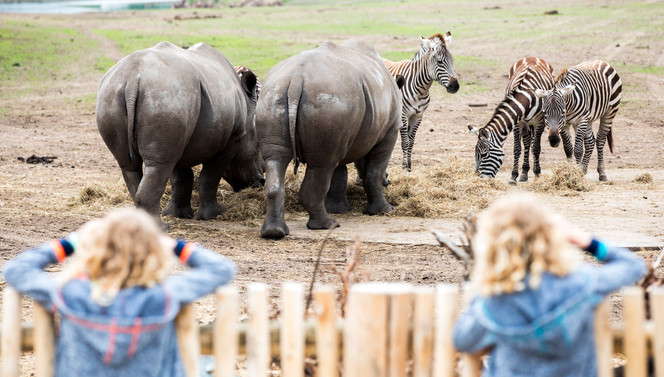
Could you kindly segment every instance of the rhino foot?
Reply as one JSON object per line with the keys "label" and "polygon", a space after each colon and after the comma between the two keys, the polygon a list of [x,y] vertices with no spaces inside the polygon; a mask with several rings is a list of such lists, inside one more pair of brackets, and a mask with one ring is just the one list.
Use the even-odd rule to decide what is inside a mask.
{"label": "rhino foot", "polygon": [[196,215],[196,220],[208,220],[216,218],[219,215],[223,213],[225,209],[218,203],[213,204],[199,207],[199,209]]}
{"label": "rhino foot", "polygon": [[326,199],[325,202],[325,207],[327,212],[330,213],[343,213],[348,212],[351,208],[350,204],[346,198],[342,199],[344,200],[339,201],[335,201]]}
{"label": "rhino foot", "polygon": [[307,228],[312,229],[329,229],[334,227],[338,227],[341,225],[333,218],[328,216],[328,217],[321,219],[310,219],[307,223]]}
{"label": "rhino foot", "polygon": [[289,230],[288,226],[284,222],[280,224],[272,224],[265,222],[264,223],[261,229],[261,237],[265,238],[276,239],[280,239],[284,237],[289,234]]}
{"label": "rhino foot", "polygon": [[167,205],[162,211],[162,215],[165,216],[171,215],[180,218],[193,218],[194,214],[193,209],[189,206],[182,206],[178,207],[171,200]]}
{"label": "rhino foot", "polygon": [[383,203],[368,204],[366,209],[363,213],[370,215],[375,215],[381,213],[388,213],[390,212],[395,208],[385,200],[381,202]]}

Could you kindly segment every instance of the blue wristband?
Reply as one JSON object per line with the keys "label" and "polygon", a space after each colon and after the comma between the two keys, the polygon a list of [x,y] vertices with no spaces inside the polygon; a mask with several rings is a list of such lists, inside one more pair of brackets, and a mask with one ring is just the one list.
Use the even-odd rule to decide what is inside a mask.
{"label": "blue wristband", "polygon": [[593,238],[589,246],[585,248],[585,252],[586,251],[593,255],[599,260],[603,260],[606,256],[607,254],[607,250],[605,245],[597,240],[598,239]]}

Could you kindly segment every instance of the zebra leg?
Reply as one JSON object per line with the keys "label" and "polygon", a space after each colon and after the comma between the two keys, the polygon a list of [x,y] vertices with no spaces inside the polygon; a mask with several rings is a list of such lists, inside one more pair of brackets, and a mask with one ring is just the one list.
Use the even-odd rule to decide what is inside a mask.
{"label": "zebra leg", "polygon": [[533,133],[530,125],[525,125],[522,132],[522,141],[524,150],[523,154],[524,158],[522,167],[522,171],[521,175],[519,179],[520,182],[526,182],[528,179],[528,173],[530,169],[529,158],[530,149],[532,142],[532,137]]}
{"label": "zebra leg", "polygon": [[575,134],[574,154],[575,158],[577,164],[581,164],[584,151],[584,141],[586,136],[587,128],[587,122],[582,122],[577,126]]}
{"label": "zebra leg", "polygon": [[592,124],[588,124],[584,138],[584,151],[582,161],[582,165],[581,165],[584,175],[587,171],[587,169],[592,154],[595,147],[595,137],[592,130]]}
{"label": "zebra leg", "polygon": [[516,180],[518,176],[518,169],[519,161],[521,153],[521,125],[517,124],[513,129],[514,137],[514,146],[513,150],[514,158],[513,168],[509,184],[516,185]]}
{"label": "zebra leg", "polygon": [[408,151],[409,149],[408,145],[409,145],[408,121],[405,117],[402,117],[402,125],[399,130],[401,138],[402,158],[402,168],[410,171],[410,156]]}
{"label": "zebra leg", "polygon": [[414,144],[415,135],[420,124],[422,119],[422,113],[418,113],[413,117],[409,120],[408,129],[408,139],[407,162],[407,170],[411,172],[411,157]]}
{"label": "zebra leg", "polygon": [[563,146],[566,157],[571,162],[574,154],[574,146],[572,143],[571,136],[567,131],[569,128],[564,127],[560,129],[560,134],[563,141]]}
{"label": "zebra leg", "polygon": [[599,181],[607,181],[608,179],[605,173],[604,161],[603,156],[603,150],[606,140],[608,133],[611,132],[612,122],[613,118],[609,119],[601,119],[599,128],[597,134],[596,143],[598,158],[598,165],[597,169],[599,176]]}
{"label": "zebra leg", "polygon": [[[541,151],[541,137],[545,129],[544,123],[540,123],[535,129],[534,132],[532,148],[533,154],[534,163],[534,167],[533,171],[536,177],[539,177],[541,173],[541,169],[539,159]],[[561,131],[561,138],[562,136],[564,141],[565,139],[564,135]]]}

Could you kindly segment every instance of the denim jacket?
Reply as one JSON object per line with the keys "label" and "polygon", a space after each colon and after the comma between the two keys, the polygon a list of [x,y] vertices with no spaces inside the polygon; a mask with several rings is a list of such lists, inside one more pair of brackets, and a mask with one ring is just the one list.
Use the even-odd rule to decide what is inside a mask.
{"label": "denim jacket", "polygon": [[43,271],[45,266],[65,259],[57,240],[23,252],[5,266],[3,273],[8,283],[21,293],[32,298],[51,311],[60,315],[60,325],[56,348],[55,377],[120,376],[163,377],[184,376],[184,369],[179,354],[177,340],[173,321],[182,306],[212,292],[218,287],[229,282],[235,276],[235,265],[225,258],[200,246],[190,243],[175,251],[181,261],[193,269],[168,277],[161,284],[151,287],[136,286],[121,290],[109,306],[101,306],[90,299],[91,283],[85,276],[60,285],[52,275]]}
{"label": "denim jacket", "polygon": [[644,260],[625,249],[602,245],[603,255],[596,255],[605,263],[599,266],[584,264],[568,275],[561,277],[546,273],[537,289],[528,288],[523,291],[486,297],[475,297],[465,312],[461,314],[455,325],[453,338],[455,346],[459,351],[473,353],[488,349],[490,354],[482,375],[486,377],[516,377],[520,376],[539,377],[591,377],[597,375],[593,327],[594,312],[596,307],[606,296],[623,286],[634,284],[647,272]]}

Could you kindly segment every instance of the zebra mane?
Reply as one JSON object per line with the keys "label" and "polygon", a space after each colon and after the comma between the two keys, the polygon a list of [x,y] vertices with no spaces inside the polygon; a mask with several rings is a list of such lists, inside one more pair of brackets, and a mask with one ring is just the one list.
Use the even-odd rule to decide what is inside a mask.
{"label": "zebra mane", "polygon": [[555,82],[556,84],[560,82],[566,78],[567,74],[568,73],[567,68],[564,68],[558,76],[556,77]]}
{"label": "zebra mane", "polygon": [[435,33],[437,34],[434,34],[427,39],[432,40],[435,38],[438,38],[441,42],[441,43],[444,47],[446,44],[444,36],[440,33]]}

